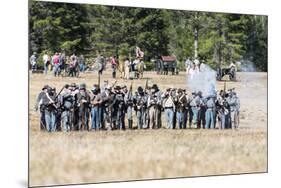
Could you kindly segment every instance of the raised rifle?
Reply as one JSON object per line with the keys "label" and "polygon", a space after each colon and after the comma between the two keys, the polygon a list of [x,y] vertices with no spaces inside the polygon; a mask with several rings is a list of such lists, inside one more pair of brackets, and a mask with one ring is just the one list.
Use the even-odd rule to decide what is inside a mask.
{"label": "raised rifle", "polygon": [[147,77],[144,89],[146,91],[148,88],[148,79]]}
{"label": "raised rifle", "polygon": [[113,82],[112,88],[114,88],[115,84],[116,86],[117,80],[115,80],[114,84]]}
{"label": "raised rifle", "polygon": [[61,93],[65,87],[63,86],[61,90],[59,92],[55,97],[54,100],[50,98],[49,94],[47,92],[46,94],[47,98],[51,101],[53,106],[57,109],[58,109],[58,106],[56,105],[56,101],[58,97]]}
{"label": "raised rifle", "polygon": [[129,100],[132,96],[132,92],[133,80],[130,85],[128,97]]}
{"label": "raised rifle", "polygon": [[226,81],[224,81],[224,88],[223,95],[223,99],[225,99],[226,91]]}
{"label": "raised rifle", "polygon": [[132,93],[133,81],[132,81],[130,85],[129,92],[131,92]]}
{"label": "raised rifle", "polygon": [[65,87],[64,85],[56,96],[54,100],[56,101],[57,98],[61,93]]}
{"label": "raised rifle", "polygon": [[98,73],[98,88],[100,88],[100,73]]}

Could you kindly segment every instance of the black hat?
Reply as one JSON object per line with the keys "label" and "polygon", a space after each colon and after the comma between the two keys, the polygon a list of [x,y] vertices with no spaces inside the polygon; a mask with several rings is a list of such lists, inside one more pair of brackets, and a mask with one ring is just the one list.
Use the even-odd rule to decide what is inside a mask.
{"label": "black hat", "polygon": [[65,84],[64,88],[67,88],[65,89],[69,88],[69,84]]}
{"label": "black hat", "polygon": [[99,90],[99,86],[96,84],[94,84],[92,90],[94,92],[98,92]]}
{"label": "black hat", "polygon": [[143,89],[140,85],[137,89],[138,92],[143,92]]}
{"label": "black hat", "polygon": [[50,87],[46,88],[48,93],[56,91],[55,90],[55,88],[53,88],[49,86]]}
{"label": "black hat", "polygon": [[42,89],[42,90],[50,88],[50,86],[48,85],[44,85]]}
{"label": "black hat", "polygon": [[184,91],[180,88],[178,88],[177,92],[180,93]]}
{"label": "black hat", "polygon": [[152,88],[157,89],[158,89],[158,88],[157,84],[153,84],[152,87]]}
{"label": "black hat", "polygon": [[122,88],[118,85],[113,88],[116,90],[120,90]]}

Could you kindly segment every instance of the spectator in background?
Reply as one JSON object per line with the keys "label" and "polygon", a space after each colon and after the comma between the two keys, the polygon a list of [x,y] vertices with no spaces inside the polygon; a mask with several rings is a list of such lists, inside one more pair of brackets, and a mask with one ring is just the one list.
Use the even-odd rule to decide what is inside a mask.
{"label": "spectator in background", "polygon": [[59,54],[60,53],[56,52],[52,59],[52,64],[54,68],[53,72],[54,70],[54,76],[57,76],[58,75],[60,70],[59,71],[60,67]]}
{"label": "spectator in background", "polygon": [[32,56],[30,58],[31,69],[32,71],[37,70],[37,61],[36,52],[34,52]]}
{"label": "spectator in background", "polygon": [[43,56],[44,71],[44,74],[47,74],[48,70],[48,67],[50,63],[50,59],[46,51]]}
{"label": "spectator in background", "polygon": [[111,62],[112,72],[112,77],[115,78],[116,78],[116,76],[117,62],[115,56],[113,56],[112,55],[111,60],[110,64]]}
{"label": "spectator in background", "polygon": [[66,59],[65,52],[64,49],[62,53],[60,53],[59,57],[60,71],[65,69]]}
{"label": "spectator in background", "polygon": [[69,70],[69,76],[76,76],[77,73],[76,68],[78,61],[78,59],[76,55],[75,54],[74,52],[70,57]]}
{"label": "spectator in background", "polygon": [[86,65],[85,64],[85,60],[83,55],[80,55],[79,59],[78,60],[80,72],[85,72]]}
{"label": "spectator in background", "polygon": [[98,74],[102,74],[102,73],[104,69],[104,63],[105,65],[104,60],[104,59],[103,55],[98,54],[97,59],[96,57],[96,61],[98,72]]}
{"label": "spectator in background", "polygon": [[185,62],[186,73],[188,76],[190,69],[194,66],[192,65],[193,63],[190,58],[189,56]]}
{"label": "spectator in background", "polygon": [[130,63],[129,58],[126,58],[125,63],[124,61],[125,70],[125,74],[124,78],[127,79],[129,79],[130,75],[129,76],[130,72]]}

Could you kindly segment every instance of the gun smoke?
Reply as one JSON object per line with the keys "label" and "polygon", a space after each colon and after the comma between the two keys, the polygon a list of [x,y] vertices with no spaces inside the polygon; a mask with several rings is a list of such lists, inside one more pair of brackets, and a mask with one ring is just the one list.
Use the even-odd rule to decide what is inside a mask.
{"label": "gun smoke", "polygon": [[257,70],[254,63],[251,61],[247,60],[244,60],[240,61],[236,63],[238,66],[241,72],[257,72]]}
{"label": "gun smoke", "polygon": [[196,92],[201,91],[203,96],[214,95],[216,92],[216,72],[207,65],[205,64],[201,64],[200,69],[200,71],[193,74],[192,76],[188,75],[187,80],[187,86],[192,92]]}

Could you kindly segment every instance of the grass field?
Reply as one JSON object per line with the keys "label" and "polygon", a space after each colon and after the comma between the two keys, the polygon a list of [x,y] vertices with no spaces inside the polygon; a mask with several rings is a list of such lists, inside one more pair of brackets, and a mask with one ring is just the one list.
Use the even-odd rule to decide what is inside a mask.
{"label": "grass field", "polygon": [[[97,76],[92,73],[85,73],[79,78],[55,78],[50,75],[35,74],[30,75],[29,96],[29,152],[30,156],[29,167],[30,186],[61,184],[89,183],[111,181],[119,181],[160,178],[184,177],[240,173],[266,172],[267,168],[267,73],[238,73],[238,82],[227,82],[227,88],[235,87],[241,101],[241,107],[240,126],[239,130],[198,130],[194,129],[178,130],[157,129],[153,130],[142,130],[87,132],[54,133],[50,134],[39,131],[39,113],[34,111],[34,107],[36,96],[44,84],[48,84],[56,87],[58,91],[66,83],[86,83],[89,88],[97,81]],[[157,75],[153,72],[144,73],[144,78],[149,78],[149,85],[156,82],[162,90],[170,86],[188,88],[184,72],[176,76],[169,76]],[[133,85],[134,90],[140,85],[144,86],[146,80],[134,80]],[[112,84],[114,80],[110,78],[110,69],[103,76],[101,80],[109,80]],[[118,83],[128,85],[132,82],[117,79]],[[217,89],[223,88],[223,82],[217,82]],[[163,123],[165,128],[165,122],[163,117]]]}

